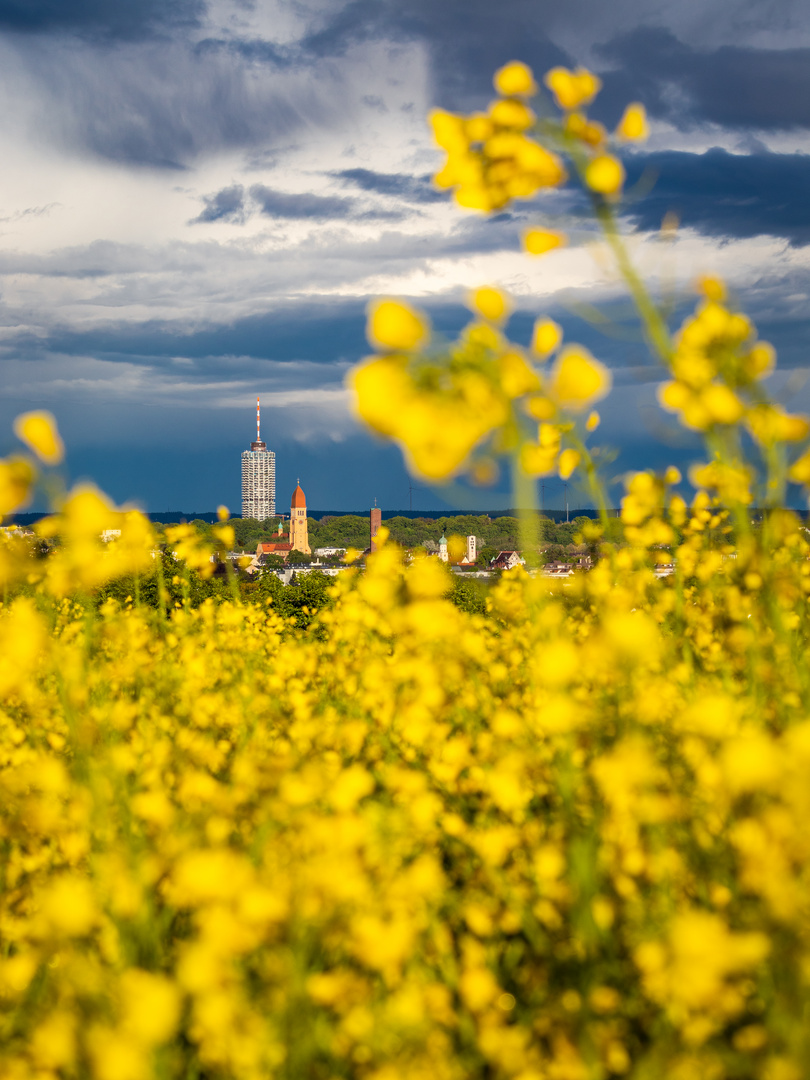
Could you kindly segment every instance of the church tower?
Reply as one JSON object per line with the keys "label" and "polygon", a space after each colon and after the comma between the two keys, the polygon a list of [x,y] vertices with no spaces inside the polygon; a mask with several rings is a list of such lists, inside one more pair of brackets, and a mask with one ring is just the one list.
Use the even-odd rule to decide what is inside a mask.
{"label": "church tower", "polygon": [[307,554],[312,554],[308,541],[308,532],[305,495],[298,481],[291,500],[291,507],[289,541],[292,549]]}

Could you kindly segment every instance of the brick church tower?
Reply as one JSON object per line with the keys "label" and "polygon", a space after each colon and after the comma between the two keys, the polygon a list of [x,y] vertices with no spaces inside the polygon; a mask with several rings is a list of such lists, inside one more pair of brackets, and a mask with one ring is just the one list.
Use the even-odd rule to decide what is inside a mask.
{"label": "brick church tower", "polygon": [[377,549],[376,537],[381,525],[381,509],[376,506],[370,510],[370,550],[373,554]]}
{"label": "brick church tower", "polygon": [[291,507],[289,541],[292,549],[307,554],[312,554],[308,541],[308,532],[305,495],[298,481],[291,500]]}

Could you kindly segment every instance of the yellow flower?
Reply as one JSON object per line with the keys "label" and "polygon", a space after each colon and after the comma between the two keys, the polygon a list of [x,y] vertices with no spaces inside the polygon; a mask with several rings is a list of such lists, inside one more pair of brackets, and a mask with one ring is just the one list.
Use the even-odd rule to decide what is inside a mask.
{"label": "yellow flower", "polygon": [[164,976],[140,969],[130,968],[121,977],[121,992],[123,1011],[123,1027],[139,1044],[152,1047],[165,1042],[173,1035],[178,1023],[180,1011],[180,995],[177,986]]}
{"label": "yellow flower", "polygon": [[521,446],[520,455],[520,464],[524,474],[537,477],[554,473],[557,460],[558,446],[542,446],[531,443],[525,443]]}
{"label": "yellow flower", "polygon": [[385,356],[369,359],[348,373],[346,384],[354,391],[356,413],[373,429],[382,435],[393,436],[399,428],[399,411],[413,396],[413,384],[402,359],[395,356]]}
{"label": "yellow flower", "polygon": [[639,103],[631,103],[626,108],[616,130],[617,137],[627,140],[642,140],[648,137],[649,132],[645,110],[643,105]]}
{"label": "yellow flower", "polygon": [[523,355],[516,350],[512,349],[501,354],[498,358],[501,387],[508,398],[513,399],[540,389],[540,381],[538,375],[530,366]]}
{"label": "yellow flower", "polygon": [[370,303],[368,311],[367,336],[372,345],[382,350],[409,351],[426,344],[429,337],[429,325],[426,317],[409,306],[394,300],[377,300]]}
{"label": "yellow flower", "polygon": [[536,420],[545,421],[553,419],[557,412],[557,408],[553,402],[547,397],[543,395],[537,395],[530,398],[526,403],[526,412]]}
{"label": "yellow flower", "polygon": [[566,241],[565,235],[557,232],[533,229],[523,234],[523,246],[528,253],[534,255],[541,255],[565,245]]}
{"label": "yellow flower", "polygon": [[560,108],[569,111],[577,108],[581,105],[590,103],[602,87],[601,79],[586,69],[580,68],[573,72],[563,67],[557,67],[550,70],[544,77],[545,84],[552,92]]}
{"label": "yellow flower", "polygon": [[466,151],[468,144],[463,118],[442,110],[433,110],[429,116],[429,121],[432,127],[435,141],[441,147],[451,153],[457,153]]}
{"label": "yellow flower", "polygon": [[606,196],[613,196],[620,192],[625,178],[625,169],[619,160],[610,154],[600,154],[589,163],[585,171],[585,182],[593,191]]}
{"label": "yellow flower", "polygon": [[35,478],[35,472],[29,461],[19,457],[11,457],[0,460],[0,518],[12,513],[26,505],[31,498],[31,491]]}
{"label": "yellow flower", "polygon": [[579,464],[581,457],[580,453],[576,449],[566,448],[560,455],[558,466],[558,471],[559,475],[563,480],[567,480],[572,474]]}
{"label": "yellow flower", "polygon": [[469,298],[470,307],[488,321],[498,323],[503,322],[509,313],[510,307],[508,300],[504,293],[497,289],[490,287],[481,287],[471,292]]}
{"label": "yellow flower", "polygon": [[744,406],[735,393],[727,386],[721,383],[712,383],[700,392],[700,403],[706,411],[711,422],[723,424],[735,424],[742,416],[744,412]]}
{"label": "yellow flower", "polygon": [[538,88],[531,70],[525,63],[514,61],[507,64],[496,72],[493,80],[495,88],[498,93],[508,97],[513,95],[528,96],[534,95]]}
{"label": "yellow flower", "polygon": [[558,358],[551,373],[550,386],[551,394],[561,407],[576,412],[582,411],[594,402],[609,393],[612,383],[612,377],[610,371],[598,361],[583,346],[569,346]]}
{"label": "yellow flower", "polygon": [[793,482],[807,486],[810,486],[810,450],[807,451],[793,463],[788,472],[789,479]]}
{"label": "yellow flower", "polygon": [[14,422],[14,433],[33,450],[41,460],[47,464],[54,465],[61,463],[64,457],[64,446],[58,431],[55,419],[50,412],[43,411],[35,411],[19,415]]}
{"label": "yellow flower", "polygon": [[512,100],[499,100],[490,105],[489,116],[494,124],[520,131],[530,128],[536,118],[533,112],[523,102]]}
{"label": "yellow flower", "polygon": [[566,118],[564,127],[567,134],[574,136],[590,146],[596,147],[605,142],[607,135],[605,128],[597,122],[591,121],[582,113],[572,112]]}
{"label": "yellow flower", "polygon": [[738,463],[728,464],[717,460],[708,464],[695,466],[690,469],[689,478],[693,486],[715,491],[722,501],[749,505],[753,498],[750,488],[752,477],[750,469]]}
{"label": "yellow flower", "polygon": [[746,418],[746,425],[755,439],[763,445],[772,445],[778,442],[792,442],[804,440],[810,432],[810,425],[804,416],[790,415],[777,406],[762,404],[749,409]]}
{"label": "yellow flower", "polygon": [[594,431],[599,425],[601,421],[600,414],[594,410],[589,415],[586,421],[586,430],[590,432]]}
{"label": "yellow flower", "polygon": [[533,330],[531,348],[539,356],[544,358],[557,349],[561,342],[563,335],[562,328],[552,320],[547,318],[540,318],[535,321]]}

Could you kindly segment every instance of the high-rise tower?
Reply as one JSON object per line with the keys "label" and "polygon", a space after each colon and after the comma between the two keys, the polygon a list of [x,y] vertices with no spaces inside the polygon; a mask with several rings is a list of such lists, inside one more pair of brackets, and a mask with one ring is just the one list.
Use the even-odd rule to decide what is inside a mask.
{"label": "high-rise tower", "polygon": [[275,453],[268,450],[260,435],[260,400],[257,396],[256,433],[256,440],[250,444],[250,450],[242,452],[242,518],[254,518],[260,521],[275,516]]}

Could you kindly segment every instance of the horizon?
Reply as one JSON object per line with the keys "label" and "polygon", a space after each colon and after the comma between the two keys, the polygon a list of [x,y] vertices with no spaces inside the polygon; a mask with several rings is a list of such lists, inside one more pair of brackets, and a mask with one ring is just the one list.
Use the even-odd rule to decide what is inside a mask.
{"label": "horizon", "polygon": [[[546,0],[449,0],[435,7],[418,0],[297,6],[274,0],[253,4],[208,0],[115,0],[106,5],[32,0],[24,6],[0,2],[3,144],[0,379],[0,453],[19,449],[10,429],[14,415],[40,407],[54,412],[67,446],[66,477],[93,480],[116,501],[149,507],[241,505],[239,460],[252,438],[256,395],[264,404],[264,440],[277,456],[277,491],[291,490],[300,474],[312,503],[412,505],[410,495],[434,513],[506,506],[511,499],[506,475],[490,490],[459,483],[436,488],[410,480],[398,447],[375,440],[352,417],[344,375],[366,353],[364,308],[374,296],[393,294],[423,306],[439,335],[455,335],[467,318],[465,292],[482,284],[501,283],[515,302],[509,337],[526,344],[536,315],[550,315],[613,370],[614,391],[603,404],[598,442],[617,450],[607,476],[615,502],[626,471],[675,465],[684,473],[703,453],[699,436],[683,431],[656,403],[657,380],[621,289],[595,257],[578,190],[572,186],[488,219],[457,208],[429,179],[443,162],[425,122],[429,109],[478,110],[492,97],[492,72],[513,58],[528,62],[539,76],[555,64],[587,65],[604,81],[591,115],[613,127],[627,101],[642,101],[650,117],[650,140],[625,154],[629,195],[621,219],[645,274],[671,293],[674,326],[693,303],[692,281],[701,273],[721,275],[779,354],[768,392],[796,411],[810,411],[810,371],[805,346],[810,328],[810,213],[804,196],[810,176],[810,9],[777,0],[762,13],[746,0],[730,0],[716,11],[692,0],[663,9],[655,0],[626,0],[609,8],[590,0],[561,7]],[[520,232],[536,223],[568,231],[569,246],[535,261],[519,253]],[[661,220],[673,212],[681,222],[676,237],[660,245]],[[548,482],[548,509],[559,507],[561,493]]]}

